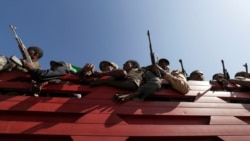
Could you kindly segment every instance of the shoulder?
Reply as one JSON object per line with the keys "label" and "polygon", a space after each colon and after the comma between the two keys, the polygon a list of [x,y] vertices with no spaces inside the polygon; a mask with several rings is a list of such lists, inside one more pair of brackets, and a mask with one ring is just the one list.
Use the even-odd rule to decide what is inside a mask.
{"label": "shoulder", "polygon": [[172,75],[178,77],[182,79],[186,79],[185,75],[180,71],[178,70],[173,70],[171,73]]}
{"label": "shoulder", "polygon": [[34,64],[33,65],[35,69],[41,69],[40,63],[37,61],[32,63]]}

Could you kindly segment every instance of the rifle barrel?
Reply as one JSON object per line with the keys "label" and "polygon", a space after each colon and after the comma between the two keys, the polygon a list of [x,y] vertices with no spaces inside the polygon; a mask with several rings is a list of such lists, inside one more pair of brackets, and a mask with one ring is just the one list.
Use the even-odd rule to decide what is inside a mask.
{"label": "rifle barrel", "polygon": [[156,63],[155,58],[155,56],[152,49],[151,39],[149,29],[147,32],[149,43],[150,55],[151,59],[151,63],[154,64]]}
{"label": "rifle barrel", "polygon": [[17,28],[15,26],[11,25],[10,26],[10,27],[18,44],[18,46],[22,54],[23,58],[27,60],[32,66],[33,64],[32,60],[28,52],[26,47],[23,43],[20,37],[19,38],[15,30]]}
{"label": "rifle barrel", "polygon": [[248,70],[248,66],[246,62],[243,66],[245,67],[245,73],[246,71],[245,77],[248,78],[249,78]]}
{"label": "rifle barrel", "polygon": [[223,74],[225,79],[229,80],[230,78],[229,74],[226,68],[225,69],[224,60],[221,60],[222,65],[223,69]]}
{"label": "rifle barrel", "polygon": [[[149,30],[148,29],[147,33],[149,41],[150,55],[151,59],[151,63],[152,65],[156,64],[155,57],[154,53],[153,53],[151,41],[150,34]],[[161,77],[161,74],[159,70],[155,72],[156,76]]]}

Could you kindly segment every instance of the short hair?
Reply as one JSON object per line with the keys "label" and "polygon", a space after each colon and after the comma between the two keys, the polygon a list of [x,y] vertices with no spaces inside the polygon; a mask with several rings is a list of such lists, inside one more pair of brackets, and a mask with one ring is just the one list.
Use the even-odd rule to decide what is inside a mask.
{"label": "short hair", "polygon": [[235,76],[236,77],[245,77],[246,76],[246,72],[244,71],[240,71],[236,73]]}
{"label": "short hair", "polygon": [[168,59],[162,58],[157,62],[159,63],[164,62],[168,65],[170,65],[170,63]]}
{"label": "short hair", "polygon": [[42,56],[43,58],[43,51],[40,47],[36,46],[31,46],[27,49],[30,50],[34,50],[38,55],[39,60]]}
{"label": "short hair", "polygon": [[193,70],[195,71],[191,72],[190,76],[191,78],[194,74],[201,73],[203,74],[204,73],[199,70]]}
{"label": "short hair", "polygon": [[224,74],[222,73],[217,73],[212,76],[212,80],[215,80],[217,76],[222,76],[224,79]]}

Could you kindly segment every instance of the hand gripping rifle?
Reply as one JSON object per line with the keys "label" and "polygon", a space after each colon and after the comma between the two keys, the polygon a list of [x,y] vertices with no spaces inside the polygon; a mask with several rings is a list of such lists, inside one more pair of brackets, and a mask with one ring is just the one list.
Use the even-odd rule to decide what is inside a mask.
{"label": "hand gripping rifle", "polygon": [[15,29],[17,28],[12,25],[10,25],[10,27],[18,44],[18,46],[22,54],[23,58],[24,59],[29,63],[32,65],[33,65],[32,59],[31,58],[26,47],[23,43],[20,37],[18,37],[18,34],[17,36]]}
{"label": "hand gripping rifle", "polygon": [[221,61],[223,69],[223,71],[224,79],[229,80],[230,78],[229,74],[226,68],[225,69],[224,61],[222,59]]}
{"label": "hand gripping rifle", "polygon": [[185,70],[183,64],[182,59],[179,59],[180,65],[181,63],[181,67],[182,71],[181,69],[182,73],[186,76],[187,79],[188,77],[188,75]]}
{"label": "hand gripping rifle", "polygon": [[[156,64],[155,58],[155,54],[153,53],[151,41],[150,34],[149,30],[148,29],[147,33],[149,41],[149,45],[150,53],[151,61],[152,65]],[[156,71],[156,75],[159,77],[161,77],[161,75],[159,71]]]}
{"label": "hand gripping rifle", "polygon": [[246,62],[243,66],[244,66],[246,71],[244,72],[246,72],[245,77],[248,78],[249,78],[248,70],[248,66]]}

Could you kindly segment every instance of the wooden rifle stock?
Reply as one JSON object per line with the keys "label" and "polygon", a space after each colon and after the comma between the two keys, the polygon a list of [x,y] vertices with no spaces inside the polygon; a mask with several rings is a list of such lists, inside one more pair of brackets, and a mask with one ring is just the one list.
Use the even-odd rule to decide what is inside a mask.
{"label": "wooden rifle stock", "polygon": [[224,60],[221,60],[222,65],[223,69],[223,71],[224,79],[229,80],[230,78],[229,74],[226,68],[225,69]]}
{"label": "wooden rifle stock", "polygon": [[27,60],[26,61],[32,65],[33,65],[33,62],[30,56],[26,47],[23,43],[21,39],[16,33],[15,29],[17,28],[12,25],[10,25],[10,27],[18,44],[18,46],[20,50],[23,57],[23,59]]}

